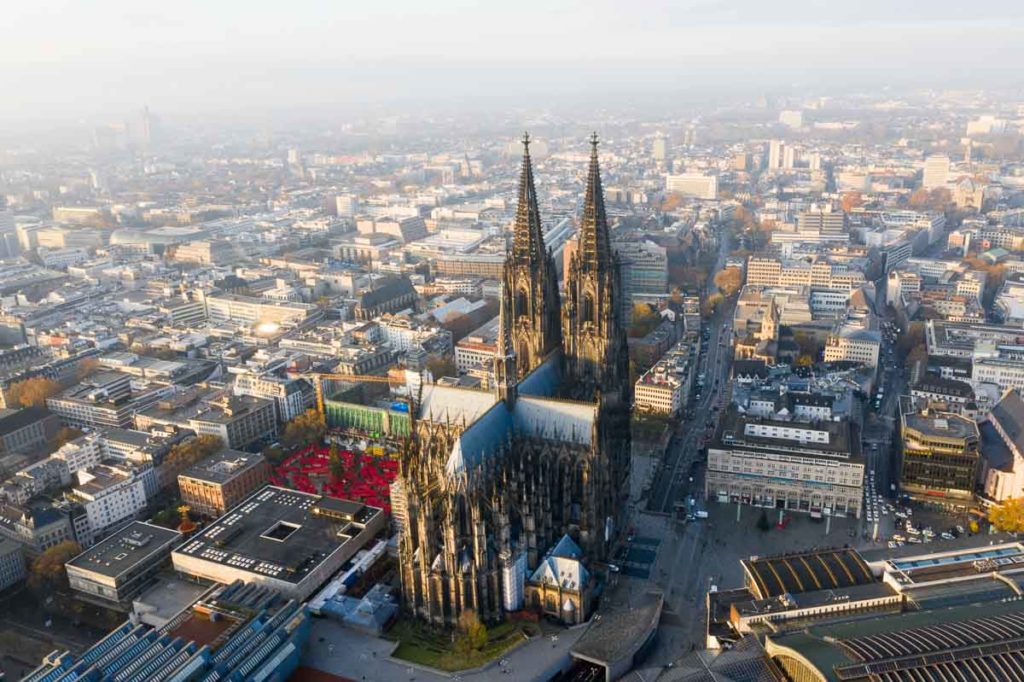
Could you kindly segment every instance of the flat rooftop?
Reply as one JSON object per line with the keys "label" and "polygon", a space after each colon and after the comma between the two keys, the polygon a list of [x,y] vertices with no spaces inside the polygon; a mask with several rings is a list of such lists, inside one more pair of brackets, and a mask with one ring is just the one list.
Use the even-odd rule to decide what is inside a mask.
{"label": "flat rooftop", "polygon": [[262,455],[229,449],[225,449],[203,460],[188,468],[182,475],[189,478],[209,482],[222,484],[259,465],[266,461]]}
{"label": "flat rooftop", "polygon": [[[853,462],[863,462],[863,454],[859,428],[848,420],[803,422],[799,421],[785,421],[742,414],[730,406],[721,418],[713,446],[725,449],[744,449],[757,450],[792,456],[815,456],[834,457]],[[772,436],[772,432],[791,435]]]}
{"label": "flat rooftop", "polygon": [[355,502],[344,501],[267,485],[252,494],[241,503],[176,550],[175,555],[183,555],[263,575],[297,585],[328,557],[361,531],[364,526],[384,510]]}
{"label": "flat rooftop", "polygon": [[142,522],[136,521],[83,552],[68,562],[68,566],[110,577],[116,577],[124,574],[145,563],[163,551],[167,551],[168,547],[182,536],[181,532]]}
{"label": "flat rooftop", "polygon": [[978,438],[979,434],[977,424],[973,421],[957,415],[948,413],[938,413],[932,412],[927,414],[919,413],[904,414],[904,421],[906,426],[915,430],[928,437],[961,439]]}

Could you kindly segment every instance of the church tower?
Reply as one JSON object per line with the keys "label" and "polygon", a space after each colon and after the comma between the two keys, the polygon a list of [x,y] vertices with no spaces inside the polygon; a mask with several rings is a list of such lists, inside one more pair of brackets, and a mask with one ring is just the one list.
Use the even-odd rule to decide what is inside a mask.
{"label": "church tower", "polygon": [[500,301],[499,316],[499,323],[494,364],[494,370],[495,388],[499,398],[511,409],[515,401],[517,393],[518,376],[516,359],[510,344],[511,339],[510,316],[507,309],[510,299],[503,290]]}
{"label": "church tower", "polygon": [[502,306],[508,317],[503,323],[508,325],[510,352],[514,355],[517,378],[521,378],[541,364],[546,357],[560,345],[559,303],[558,280],[552,256],[545,248],[529,150],[530,135],[524,134],[523,143],[524,149],[512,248],[506,259],[502,295]]}
{"label": "church tower", "polygon": [[590,139],[592,149],[577,251],[571,259],[566,279],[565,304],[562,310],[562,329],[567,378],[576,399],[593,400],[600,396],[626,401],[629,381],[626,337],[621,317],[619,269],[617,259],[612,252],[603,196],[597,150],[598,140],[596,133]]}

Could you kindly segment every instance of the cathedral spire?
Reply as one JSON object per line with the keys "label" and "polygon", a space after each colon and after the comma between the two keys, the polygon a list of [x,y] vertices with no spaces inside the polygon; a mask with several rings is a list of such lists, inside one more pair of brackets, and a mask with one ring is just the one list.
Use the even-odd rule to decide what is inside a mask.
{"label": "cathedral spire", "polygon": [[510,408],[516,397],[517,374],[516,359],[512,346],[511,311],[509,311],[510,297],[507,293],[508,281],[505,281],[500,299],[498,331],[497,335],[494,362],[494,375],[496,388],[500,399],[504,400]]}
{"label": "cathedral spire", "polygon": [[524,150],[520,177],[517,212],[515,221],[512,260],[518,263],[540,263],[545,255],[541,223],[534,182],[531,157],[529,152],[530,136],[525,132],[522,141]]}
{"label": "cathedral spire", "polygon": [[584,200],[583,215],[580,227],[579,248],[581,265],[585,269],[602,269],[611,263],[610,241],[599,167],[598,150],[599,139],[595,131],[590,137],[591,151],[590,162]]}

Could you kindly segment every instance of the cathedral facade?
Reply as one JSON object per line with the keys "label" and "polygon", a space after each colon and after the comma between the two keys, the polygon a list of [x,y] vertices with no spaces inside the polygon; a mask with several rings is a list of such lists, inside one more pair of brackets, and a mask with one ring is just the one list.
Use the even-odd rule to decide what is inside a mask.
{"label": "cathedral facade", "polygon": [[[628,485],[630,453],[629,426],[630,391],[625,330],[622,325],[618,266],[610,246],[595,136],[591,140],[592,149],[578,249],[569,266],[564,303],[560,298],[554,260],[545,247],[529,152],[529,137],[525,138],[514,233],[504,272],[492,392],[437,385],[425,387],[415,411],[413,430],[401,458],[401,472],[393,491],[402,512],[399,557],[405,611],[438,624],[454,625],[464,610],[475,610],[484,621],[501,620],[508,612],[542,605],[529,602],[526,579],[546,566],[578,560],[550,553],[557,547],[578,547],[580,565],[606,560],[618,527]],[[574,580],[591,581],[592,570],[575,570],[559,589],[530,590],[529,594],[585,594],[589,587]],[[566,610],[579,608],[584,602],[577,596],[563,604]]]}

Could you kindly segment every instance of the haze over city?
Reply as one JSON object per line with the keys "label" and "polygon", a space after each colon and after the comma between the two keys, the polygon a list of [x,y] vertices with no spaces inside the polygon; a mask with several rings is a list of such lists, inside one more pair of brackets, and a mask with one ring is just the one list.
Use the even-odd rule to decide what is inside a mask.
{"label": "haze over city", "polygon": [[1023,3],[649,0],[581,2],[349,2],[20,0],[3,7],[0,39],[0,680],[237,681],[874,682],[1020,679],[1024,673],[1024,161]]}

